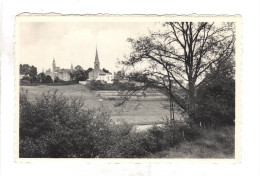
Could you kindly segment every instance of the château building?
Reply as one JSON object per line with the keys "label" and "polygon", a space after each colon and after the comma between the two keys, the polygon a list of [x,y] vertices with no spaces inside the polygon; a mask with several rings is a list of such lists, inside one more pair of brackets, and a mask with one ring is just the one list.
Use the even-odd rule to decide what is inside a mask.
{"label": "ch\u00e2teau building", "polygon": [[56,64],[55,59],[53,59],[52,68],[53,69],[48,68],[50,69],[46,70],[46,75],[52,76],[51,77],[53,81],[57,76],[60,80],[66,81],[70,81],[71,79],[70,74],[73,70],[73,66],[71,64],[71,69],[60,69],[60,67],[57,67]]}

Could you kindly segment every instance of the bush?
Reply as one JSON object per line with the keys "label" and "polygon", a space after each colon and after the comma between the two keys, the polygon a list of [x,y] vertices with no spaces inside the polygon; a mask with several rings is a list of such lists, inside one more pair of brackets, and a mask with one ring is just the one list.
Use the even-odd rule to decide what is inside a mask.
{"label": "bush", "polygon": [[91,90],[104,90],[104,84],[100,81],[91,81],[89,84],[90,91]]}
{"label": "bush", "polygon": [[20,80],[25,80],[30,82],[31,84],[31,77],[29,76],[25,76]]}
{"label": "bush", "polygon": [[31,83],[36,83],[37,81],[37,77],[35,76],[25,76],[20,80],[23,81],[27,81]]}
{"label": "bush", "polygon": [[234,124],[235,114],[235,80],[231,78],[217,78],[214,79],[212,78],[208,82],[199,87],[197,94],[197,105],[197,117],[196,119],[197,123],[201,122],[207,125],[213,124],[220,125],[232,125]]}
{"label": "bush", "polygon": [[51,157],[94,157],[103,152],[105,145],[109,140],[105,138],[110,134],[109,128],[110,120],[108,113],[95,110],[88,110],[83,112],[82,108],[83,104],[83,100],[78,98],[72,99],[70,100],[61,94],[58,94],[56,90],[52,93],[45,93],[36,99],[36,103],[32,103],[28,101],[26,93],[22,93],[20,96],[20,157],[42,157],[46,158]]}
{"label": "bush", "polygon": [[111,148],[108,154],[108,157],[125,158],[134,158],[143,157],[147,155],[148,153],[145,149],[143,145],[145,137],[147,137],[142,133],[136,133],[132,132],[134,133],[128,133],[130,134],[121,137],[113,146],[113,148]]}
{"label": "bush", "polygon": [[167,141],[169,146],[173,146],[177,144],[182,141],[191,141],[196,139],[200,137],[200,131],[198,127],[194,126],[189,126],[188,124],[180,122],[179,123],[173,122],[166,118],[164,122],[164,126],[166,141]]}
{"label": "bush", "polygon": [[197,90],[197,98],[196,96],[197,104],[196,108],[197,112],[197,117],[196,119],[197,123],[201,122],[207,126],[211,125],[212,126],[217,126],[234,125],[235,115],[235,76],[234,78],[235,72],[235,65],[233,57],[229,58],[222,58],[216,63],[216,67],[211,67],[209,71],[211,71],[205,75],[204,81],[200,85]]}
{"label": "bush", "polygon": [[144,132],[137,132],[132,128],[133,126],[123,121],[119,124],[115,124],[111,121],[109,111],[102,109],[93,109],[83,110],[83,99],[79,98],[69,99],[56,91],[44,93],[32,102],[28,101],[27,92],[21,91],[20,98],[20,125],[19,152],[21,158],[70,158],[74,157],[79,158],[92,158],[96,157],[109,158],[133,158],[144,157],[152,153],[163,150],[175,145],[184,140],[191,140],[197,137],[197,133],[193,129],[186,126],[182,126],[167,124],[162,127],[155,126]]}
{"label": "bush", "polygon": [[[156,126],[151,127],[153,128],[148,129],[149,142],[148,140],[146,148],[151,152],[155,152],[163,150],[169,147],[168,142],[165,137],[166,132],[164,128]],[[150,141],[150,145],[149,143]]]}
{"label": "bush", "polygon": [[26,80],[21,80],[20,83],[22,85],[30,85],[32,83],[30,81]]}
{"label": "bush", "polygon": [[196,139],[200,137],[200,133],[198,129],[192,128],[185,125],[178,124],[169,126],[165,125],[161,127],[155,125],[151,128],[146,131],[141,132],[131,131],[131,134],[129,131],[123,135],[119,135],[115,140],[117,141],[113,146],[108,152],[108,157],[127,158],[135,158],[144,157],[156,152],[166,150],[170,147],[173,147],[181,142],[186,141],[191,141]]}

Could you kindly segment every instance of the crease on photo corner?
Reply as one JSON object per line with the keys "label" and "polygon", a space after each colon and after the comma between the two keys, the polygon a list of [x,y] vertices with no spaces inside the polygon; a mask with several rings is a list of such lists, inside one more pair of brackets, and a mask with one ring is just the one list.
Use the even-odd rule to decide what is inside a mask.
{"label": "crease on photo corner", "polygon": [[[152,14],[101,14],[62,14],[53,12],[49,13],[36,13],[24,12],[17,15],[15,19],[14,34],[14,47],[15,51],[14,54],[15,58],[14,62],[15,84],[15,122],[14,139],[15,152],[14,159],[15,163],[35,163],[42,162],[46,163],[47,160],[49,163],[64,162],[75,162],[90,163],[123,164],[127,163],[136,164],[140,164],[144,163],[148,164],[165,163],[163,164],[182,163],[204,163],[217,164],[226,163],[237,164],[241,163],[241,154],[242,150],[241,145],[242,123],[241,110],[242,106],[241,101],[241,95],[242,93],[241,88],[242,84],[241,79],[242,63],[241,59],[242,55],[242,32],[241,34],[242,26],[242,17],[240,14],[230,15],[210,15],[191,14],[187,15],[167,14],[162,15]],[[19,158],[19,89],[19,38],[18,40],[19,32],[19,24],[18,17],[52,17],[57,17],[122,17],[135,17],[148,18],[159,17],[163,18],[174,17],[178,18],[178,21],[181,18],[193,17],[202,18],[215,18],[213,19],[230,18],[235,19],[236,25],[236,49],[235,84],[236,85],[235,92],[236,92],[235,97],[236,108],[235,109],[236,113],[235,138],[235,158],[229,159],[200,159],[184,158],[156,159],[152,158],[148,159],[147,158],[141,159],[114,159],[108,158],[100,159],[93,158],[89,159],[89,158],[84,159],[80,158],[46,158],[42,159],[38,158]],[[1,74],[0,77],[1,80]]]}

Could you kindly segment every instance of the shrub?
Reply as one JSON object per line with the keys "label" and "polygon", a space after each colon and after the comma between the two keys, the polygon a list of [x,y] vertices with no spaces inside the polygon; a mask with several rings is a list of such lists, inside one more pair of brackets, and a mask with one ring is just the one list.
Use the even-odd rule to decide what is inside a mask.
{"label": "shrub", "polygon": [[154,125],[152,128],[148,129],[149,141],[147,141],[147,145],[146,148],[151,152],[155,152],[163,150],[169,147],[168,143],[169,143],[165,137],[166,134],[164,128],[160,127]]}
{"label": "shrub", "polygon": [[128,135],[132,132],[133,125],[129,124],[124,120],[122,119],[120,122],[120,124],[113,125],[112,128],[113,131],[115,136],[122,137]]}
{"label": "shrub", "polygon": [[20,83],[22,85],[30,85],[32,83],[30,81],[26,80],[21,80]]}
{"label": "shrub", "polygon": [[25,76],[20,80],[24,81],[23,80],[29,81],[31,84],[31,77],[29,76]]}
{"label": "shrub", "polygon": [[108,113],[95,110],[88,110],[83,112],[82,108],[83,104],[83,100],[78,98],[72,99],[70,100],[61,94],[58,94],[56,90],[53,93],[49,92],[43,94],[37,98],[35,103],[30,103],[25,92],[20,95],[20,157],[94,157],[101,153],[109,140],[105,138],[109,135],[109,127],[110,119]]}
{"label": "shrub", "polygon": [[91,81],[89,84],[90,91],[91,90],[104,90],[104,84],[100,81]]}
{"label": "shrub", "polygon": [[189,141],[194,140],[200,137],[200,132],[199,128],[195,126],[191,126],[185,123],[179,122],[180,123],[173,122],[169,119],[167,117],[164,122],[165,137],[167,142],[169,146],[173,146],[177,144],[182,141]]}
{"label": "shrub", "polygon": [[[38,97],[32,102],[28,101],[27,92],[22,90],[20,96],[20,130],[19,153],[21,158],[65,158],[69,157],[84,158],[92,158],[97,157],[108,158],[133,158],[144,157],[152,153],[163,150],[175,145],[184,140],[191,140],[195,138],[197,133],[193,129],[186,126],[166,124],[162,127],[154,126],[148,130],[143,132],[137,132],[132,128],[133,126],[123,121],[119,124],[115,124],[111,121],[109,111],[102,109],[93,109],[83,110],[83,99],[79,98],[73,98],[69,99],[56,91],[52,92],[47,92]],[[185,136],[182,135],[184,131]]]}
{"label": "shrub", "polygon": [[136,158],[145,156],[147,153],[145,149],[142,145],[143,141],[145,136],[141,133],[128,133],[130,134],[121,137],[113,146],[113,148],[111,148],[108,154],[108,157],[125,158]]}
{"label": "shrub", "polygon": [[197,94],[197,117],[196,119],[197,123],[201,122],[206,125],[219,125],[223,126],[228,125],[234,125],[235,115],[235,79],[230,75],[229,70],[222,69],[218,70],[214,70],[210,73],[206,75],[205,81],[198,87]]}

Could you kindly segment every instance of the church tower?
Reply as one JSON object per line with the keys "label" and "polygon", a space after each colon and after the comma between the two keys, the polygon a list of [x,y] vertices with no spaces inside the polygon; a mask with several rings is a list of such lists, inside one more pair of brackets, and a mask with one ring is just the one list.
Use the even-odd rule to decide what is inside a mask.
{"label": "church tower", "polygon": [[56,67],[55,59],[53,57],[52,70],[52,79],[56,78],[55,77],[55,73]]}
{"label": "church tower", "polygon": [[96,54],[94,64],[94,78],[97,78],[100,71],[100,62],[99,61],[97,47],[96,50]]}
{"label": "church tower", "polygon": [[52,62],[53,71],[54,73],[56,65],[55,60],[53,57],[53,64]]}

